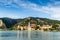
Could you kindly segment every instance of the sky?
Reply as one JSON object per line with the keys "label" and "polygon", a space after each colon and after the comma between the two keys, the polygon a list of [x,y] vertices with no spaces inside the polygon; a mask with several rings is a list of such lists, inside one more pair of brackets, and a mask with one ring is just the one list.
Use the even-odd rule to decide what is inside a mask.
{"label": "sky", "polygon": [[32,17],[36,17],[47,18],[56,20],[60,20],[60,0],[0,0],[0,18],[3,17],[7,17],[17,19],[15,18],[19,18]]}

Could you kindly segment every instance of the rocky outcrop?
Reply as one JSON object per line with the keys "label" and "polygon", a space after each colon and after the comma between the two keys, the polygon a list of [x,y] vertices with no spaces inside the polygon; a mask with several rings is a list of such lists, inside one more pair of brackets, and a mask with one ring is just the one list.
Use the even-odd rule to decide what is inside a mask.
{"label": "rocky outcrop", "polygon": [[6,27],[2,20],[0,20],[0,29],[5,29]]}

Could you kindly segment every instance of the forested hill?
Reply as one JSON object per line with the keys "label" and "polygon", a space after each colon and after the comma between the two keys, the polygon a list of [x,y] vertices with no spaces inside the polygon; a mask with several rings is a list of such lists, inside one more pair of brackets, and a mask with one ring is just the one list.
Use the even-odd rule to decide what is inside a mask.
{"label": "forested hill", "polygon": [[6,27],[9,28],[11,27],[22,20],[23,19],[13,19],[9,18],[5,17],[7,18],[0,18],[0,20],[2,20]]}
{"label": "forested hill", "polygon": [[31,18],[30,19],[31,24],[32,23],[36,23],[38,26],[38,24],[43,25],[51,25],[56,24],[60,24],[60,21],[56,20],[53,20],[45,18],[33,17],[27,17],[27,18],[21,19],[17,19],[5,18],[0,18],[0,21],[1,19],[7,28],[8,28],[12,27],[18,23],[28,22],[28,18]]}

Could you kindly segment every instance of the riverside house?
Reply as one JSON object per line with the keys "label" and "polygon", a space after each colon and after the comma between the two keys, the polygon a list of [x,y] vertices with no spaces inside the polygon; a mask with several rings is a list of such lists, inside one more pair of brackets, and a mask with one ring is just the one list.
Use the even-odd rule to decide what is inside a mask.
{"label": "riverside house", "polygon": [[[22,26],[18,25],[17,29],[26,30],[28,29],[28,26]],[[31,30],[35,30],[35,28],[33,28],[37,25],[35,24],[30,24]]]}
{"label": "riverside house", "polygon": [[44,25],[39,28],[43,31],[44,29],[48,30],[53,27],[48,25]]}

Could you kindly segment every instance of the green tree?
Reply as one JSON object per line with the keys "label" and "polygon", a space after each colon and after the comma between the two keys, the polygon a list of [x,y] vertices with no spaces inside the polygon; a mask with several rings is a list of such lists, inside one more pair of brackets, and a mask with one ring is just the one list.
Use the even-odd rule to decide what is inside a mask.
{"label": "green tree", "polygon": [[39,26],[37,26],[36,25],[35,30],[39,29]]}
{"label": "green tree", "polygon": [[55,24],[52,26],[53,29],[58,30],[59,25]]}

